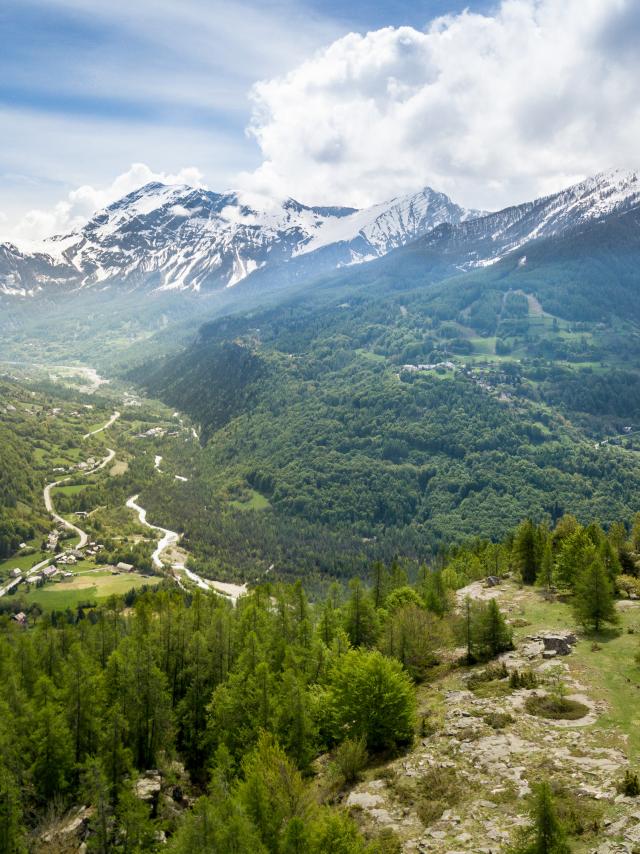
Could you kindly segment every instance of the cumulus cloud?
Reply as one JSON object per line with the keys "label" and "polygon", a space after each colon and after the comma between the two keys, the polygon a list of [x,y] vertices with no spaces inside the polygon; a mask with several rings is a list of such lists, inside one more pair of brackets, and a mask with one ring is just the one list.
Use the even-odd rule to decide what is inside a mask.
{"label": "cumulus cloud", "polygon": [[640,39],[640,17],[635,0],[504,0],[492,15],[466,13],[435,19],[424,32],[409,27],[387,28],[361,35],[352,33],[334,42],[284,76],[255,84],[252,94],[254,107],[249,133],[257,140],[265,159],[257,171],[242,174],[240,184],[257,192],[294,196],[305,202],[365,205],[428,184],[473,207],[495,208],[552,191],[610,166],[637,166],[640,137],[640,66],[636,57]]}
{"label": "cumulus cloud", "polygon": [[[197,187],[205,186],[200,170],[194,167],[186,167],[175,173],[154,172],[149,166],[143,163],[134,163],[127,171],[119,175],[108,185],[99,187],[84,185],[71,191],[66,198],[48,209],[34,209],[26,213],[22,218],[3,234],[3,239],[12,241],[26,249],[35,249],[40,241],[55,234],[64,234],[84,224],[95,212],[147,183],[156,181],[167,184],[185,184]],[[9,220],[0,214],[0,227]]]}

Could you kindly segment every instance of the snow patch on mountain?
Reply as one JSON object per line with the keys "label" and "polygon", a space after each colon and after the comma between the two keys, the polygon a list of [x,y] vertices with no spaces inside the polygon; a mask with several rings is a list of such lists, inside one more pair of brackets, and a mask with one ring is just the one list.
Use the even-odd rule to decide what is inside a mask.
{"label": "snow patch on mountain", "polygon": [[[456,205],[444,195],[428,189],[363,211],[338,207],[309,207],[289,198],[280,203],[230,192],[219,194],[182,185],[151,183],[128,195],[95,214],[78,232],[51,237],[20,259],[15,256],[9,265],[23,270],[19,274],[22,290],[29,281],[29,259],[38,259],[41,266],[59,267],[65,271],[63,281],[69,288],[103,287],[111,283],[164,291],[173,290],[232,287],[260,269],[287,263],[301,256],[313,256],[307,268],[311,274],[327,273],[330,269],[375,258],[418,237],[442,222],[458,223],[473,214]],[[333,244],[342,244],[334,257],[313,254]],[[0,259],[0,282],[7,279]]]}
{"label": "snow patch on mountain", "polygon": [[311,207],[289,198],[280,202],[228,191],[220,194],[184,185],[148,184],[96,213],[83,228],[69,234],[53,236],[28,253],[11,244],[0,245],[0,293],[9,296],[35,295],[46,289],[72,290],[123,286],[155,291],[212,290],[236,286],[251,276],[292,274],[308,280],[341,267],[364,263],[421,238],[430,249],[454,252],[456,270],[491,265],[534,240],[559,235],[593,221],[631,209],[640,204],[640,173],[613,171],[594,176],[559,193],[489,214],[460,207],[445,195],[429,188],[363,210],[341,207]]}

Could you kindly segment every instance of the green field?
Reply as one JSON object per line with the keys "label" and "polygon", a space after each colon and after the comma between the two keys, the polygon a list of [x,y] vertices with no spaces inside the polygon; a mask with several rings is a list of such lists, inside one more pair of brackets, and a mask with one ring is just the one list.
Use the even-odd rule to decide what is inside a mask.
{"label": "green field", "polygon": [[268,499],[260,493],[255,490],[250,490],[251,495],[249,499],[245,501],[234,500],[230,502],[231,506],[243,510],[262,510],[267,509],[271,506]]}
{"label": "green field", "polygon": [[63,610],[67,608],[74,608],[83,603],[94,603],[107,598],[112,595],[122,595],[133,588],[137,588],[147,584],[157,584],[157,579],[146,577],[136,573],[113,575],[107,570],[98,570],[77,575],[73,578],[58,582],[49,582],[44,587],[30,591],[23,598],[27,605],[36,603],[45,610]]}
{"label": "green field", "polygon": [[53,488],[52,493],[54,495],[58,494],[69,495],[75,495],[80,493],[87,488],[87,484],[71,484]]}
{"label": "green field", "polygon": [[38,550],[34,553],[29,555],[17,555],[6,560],[0,562],[0,578],[3,578],[12,568],[18,568],[24,571],[30,569],[36,564],[43,560],[47,556],[47,552],[42,552]]}

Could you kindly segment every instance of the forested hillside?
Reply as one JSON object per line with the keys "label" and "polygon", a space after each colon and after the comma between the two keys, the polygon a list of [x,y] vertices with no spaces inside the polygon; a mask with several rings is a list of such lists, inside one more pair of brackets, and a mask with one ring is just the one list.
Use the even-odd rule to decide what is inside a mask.
{"label": "forested hillside", "polygon": [[[203,450],[194,466],[192,484],[181,491],[181,526],[198,545],[202,559],[243,565],[257,557],[264,570],[273,563],[287,573],[299,566],[348,574],[367,554],[389,558],[396,552],[419,560],[434,552],[441,541],[477,535],[500,537],[524,515],[554,520],[568,507],[582,519],[596,518],[605,524],[636,509],[640,470],[634,446],[640,361],[640,336],[633,311],[626,308],[635,291],[636,231],[630,214],[558,240],[540,241],[490,267],[438,282],[430,259],[435,251],[433,235],[362,269],[345,271],[268,310],[213,321],[202,328],[195,342],[177,357],[150,363],[135,375],[155,394],[200,422]],[[219,520],[213,532],[198,507],[205,503]],[[339,542],[356,537],[361,543],[346,554]]]}
{"label": "forested hillside", "polygon": [[[336,583],[323,598],[309,602],[302,585],[259,585],[234,608],[220,598],[166,584],[161,590],[133,591],[99,606],[45,613],[15,595],[0,602],[0,706],[4,725],[0,739],[0,837],[7,851],[72,850],[80,835],[94,851],[153,851],[166,839],[173,854],[192,854],[203,851],[395,854],[412,826],[373,828],[358,813],[339,804],[366,771],[410,752],[415,740],[433,744],[440,727],[434,705],[417,716],[415,686],[429,686],[433,701],[451,678],[466,678],[470,689],[483,697],[497,682],[501,696],[524,688],[534,716],[559,719],[586,715],[586,707],[558,693],[533,711],[541,676],[495,666],[479,671],[467,670],[513,648],[513,632],[494,600],[455,597],[455,591],[488,575],[512,576],[520,585],[543,592],[548,614],[566,611],[551,593],[558,587],[586,631],[601,632],[618,622],[613,596],[637,592],[640,540],[638,520],[630,533],[618,522],[606,533],[595,523],[583,528],[572,516],[563,517],[553,531],[526,521],[500,545],[484,541],[443,551],[439,566],[423,566],[411,580],[402,562],[372,564],[364,582],[354,578],[347,591]],[[462,794],[450,771],[442,770],[429,787],[403,789],[389,773],[389,796],[404,798],[405,814],[417,809],[423,830],[436,823],[446,807],[475,796],[472,789]],[[486,721],[494,730],[507,727],[510,717]],[[566,828],[575,835],[586,833],[572,816]],[[24,608],[22,624],[10,618]]]}

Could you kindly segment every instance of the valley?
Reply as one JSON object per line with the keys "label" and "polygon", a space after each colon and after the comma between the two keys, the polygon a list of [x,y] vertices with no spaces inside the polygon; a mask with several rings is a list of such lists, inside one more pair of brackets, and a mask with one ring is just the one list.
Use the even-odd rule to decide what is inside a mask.
{"label": "valley", "polygon": [[[186,567],[187,553],[177,549],[181,534],[156,527],[146,520],[146,511],[137,504],[138,495],[129,497],[124,506],[137,514],[140,526],[152,530],[151,540],[134,533],[131,542],[138,542],[142,574],[135,565],[120,561],[127,569],[119,572],[115,555],[110,566],[106,559],[105,542],[113,544],[129,540],[116,521],[94,522],[102,507],[87,504],[87,493],[92,489],[99,492],[113,478],[123,477],[129,469],[129,462],[123,462],[131,453],[130,431],[148,427],[143,418],[152,414],[144,407],[149,405],[127,392],[119,402],[120,388],[112,390],[107,398],[97,398],[96,392],[104,382],[92,368],[77,368],[62,371],[58,368],[46,399],[40,398],[40,367],[22,366],[21,386],[5,385],[8,401],[12,391],[19,398],[30,381],[38,391],[31,391],[27,414],[46,411],[58,421],[65,421],[63,448],[52,443],[46,448],[34,435],[34,452],[46,471],[47,461],[72,464],[55,466],[48,471],[72,471],[44,485],[41,498],[45,513],[51,518],[54,528],[47,533],[44,514],[38,520],[43,546],[37,548],[38,534],[20,547],[17,556],[0,562],[1,596],[10,595],[15,610],[23,604],[28,611],[31,606],[60,609],[64,606],[83,608],[115,594],[121,595],[142,585],[158,583],[160,578],[167,578],[186,588],[179,575],[184,574],[187,587],[195,585],[204,590],[219,589],[220,594],[234,601],[246,591],[246,586],[203,579]],[[134,405],[140,421],[112,431],[122,413],[116,409],[106,418],[107,408],[113,401]],[[92,384],[80,400],[74,398],[69,376],[91,376]],[[166,433],[166,429],[151,425],[146,432],[136,434],[153,442],[153,436]],[[192,429],[182,426],[172,434],[174,443],[181,436],[193,440]],[[18,415],[20,402],[8,403],[7,410]],[[65,395],[63,400],[54,400],[59,406],[52,405],[49,393]],[[154,422],[158,414],[169,415],[152,403]],[[118,449],[107,447],[105,443],[113,439]],[[37,514],[39,502],[35,499],[32,511]],[[78,410],[84,408],[86,412],[84,423]],[[64,507],[63,515],[56,510],[57,503]],[[79,402],[88,399],[100,401],[92,404]],[[101,412],[106,420],[96,424]],[[69,423],[69,417],[78,418],[78,423]],[[87,433],[78,433],[86,425]]]}
{"label": "valley", "polygon": [[638,176],[616,171],[498,213],[471,212],[429,189],[367,210],[304,207],[291,199],[268,211],[246,207],[237,195],[149,184],[97,213],[84,227],[31,253],[4,247],[0,259],[0,709],[5,726],[0,735],[0,835],[13,840],[12,853],[91,850],[295,854],[374,854],[538,851],[543,814],[554,829],[556,854],[631,854],[640,842],[637,720],[640,571],[640,316],[637,310]]}

